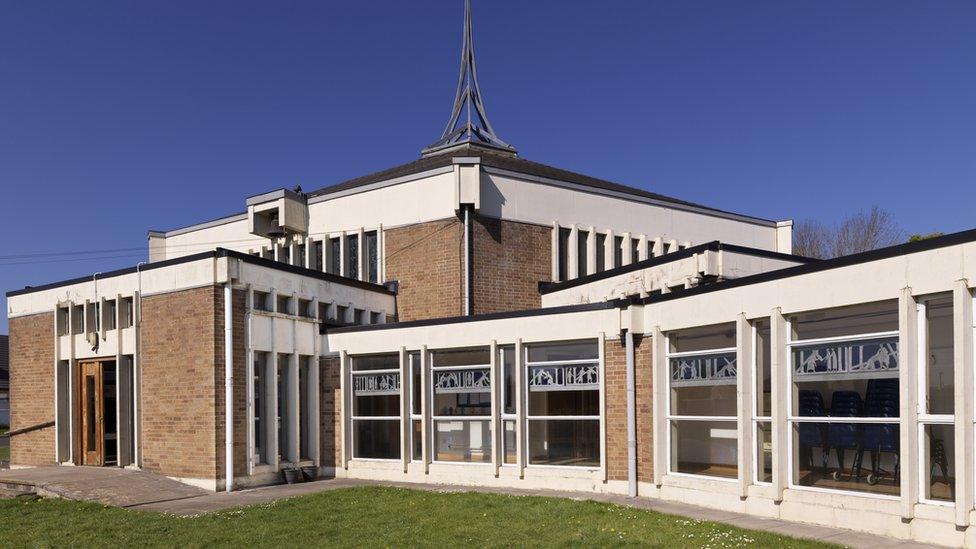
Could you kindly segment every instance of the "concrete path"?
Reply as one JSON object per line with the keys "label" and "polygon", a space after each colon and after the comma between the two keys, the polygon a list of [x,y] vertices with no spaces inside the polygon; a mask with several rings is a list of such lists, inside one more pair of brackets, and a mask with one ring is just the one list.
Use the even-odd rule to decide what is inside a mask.
{"label": "concrete path", "polygon": [[106,467],[37,467],[39,468],[4,470],[0,472],[0,484],[7,488],[22,487],[43,496],[52,496],[81,501],[90,501],[123,508],[153,503],[168,502],[211,494],[207,491],[158,475],[146,472]]}
{"label": "concrete path", "polygon": [[278,485],[237,491],[213,493],[146,472],[111,468],[77,467],[45,467],[41,468],[0,471],[0,487],[34,486],[40,495],[52,495],[70,499],[92,501],[134,510],[160,512],[182,516],[190,516],[237,507],[259,504],[326,491],[357,486],[380,485],[449,493],[475,492],[552,497],[603,502],[650,510],[697,520],[714,521],[739,527],[822,541],[850,547],[879,548],[908,548],[932,546],[844,530],[752,516],[666,501],[601,494],[585,494],[552,490],[528,490],[369,481],[346,479],[331,479],[291,485]]}

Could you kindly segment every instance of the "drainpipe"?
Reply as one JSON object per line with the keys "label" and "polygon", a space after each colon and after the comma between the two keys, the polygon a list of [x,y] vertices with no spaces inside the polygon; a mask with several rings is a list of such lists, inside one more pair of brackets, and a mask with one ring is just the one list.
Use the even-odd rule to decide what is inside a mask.
{"label": "drainpipe", "polygon": [[142,267],[147,262],[140,262],[136,264],[137,280],[137,294],[133,302],[133,309],[132,313],[135,332],[136,346],[132,372],[133,392],[132,396],[133,408],[132,416],[133,428],[133,463],[138,469],[142,466],[141,443],[141,415],[142,411],[140,403],[141,395],[141,352],[142,348],[141,325],[142,310],[141,306],[142,292],[141,279]]}
{"label": "drainpipe", "polygon": [[225,380],[225,491],[232,492],[234,475],[233,470],[233,339],[232,312],[232,285],[229,280],[224,286],[224,348]]}
{"label": "drainpipe", "polygon": [[627,435],[628,459],[628,497],[637,497],[636,416],[635,389],[635,358],[633,334],[631,330],[627,330],[625,334],[626,358],[626,377]]}
{"label": "drainpipe", "polygon": [[472,315],[471,292],[471,269],[470,265],[471,259],[470,212],[471,206],[467,204],[462,205],[464,213],[464,307],[464,315]]}

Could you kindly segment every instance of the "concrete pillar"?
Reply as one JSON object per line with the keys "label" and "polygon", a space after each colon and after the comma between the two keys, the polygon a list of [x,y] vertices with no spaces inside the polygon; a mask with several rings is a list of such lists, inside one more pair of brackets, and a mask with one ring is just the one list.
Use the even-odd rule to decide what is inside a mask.
{"label": "concrete pillar", "polygon": [[494,476],[498,477],[500,466],[502,462],[502,452],[500,443],[504,436],[500,429],[501,424],[499,416],[501,407],[500,392],[499,390],[503,382],[503,377],[500,373],[500,366],[501,362],[498,358],[498,348],[496,340],[492,340],[490,344],[490,365],[489,374],[490,378],[491,412],[491,419],[490,423],[492,436],[491,453],[493,472]]}
{"label": "concrete pillar", "polygon": [[596,245],[597,239],[597,235],[594,227],[590,226],[588,229],[588,234],[586,247],[587,253],[587,272],[580,275],[581,276],[594,274],[598,271],[596,269],[597,263],[596,259],[597,253]]}
{"label": "concrete pillar", "polygon": [[898,310],[899,328],[899,382],[900,464],[901,516],[907,520],[914,517],[914,507],[918,500],[919,477],[918,428],[918,370],[926,366],[919,361],[919,343],[918,306],[911,292],[911,288],[905,287],[899,297]]}
{"label": "concrete pillar", "polygon": [[653,248],[652,252],[654,257],[659,257],[664,255],[664,243],[662,237],[658,236],[653,239]]}
{"label": "concrete pillar", "polygon": [[642,261],[648,259],[648,241],[646,235],[639,235],[638,250],[638,256],[637,261]]}
{"label": "concrete pillar", "polygon": [[955,281],[953,292],[954,364],[955,446],[955,519],[957,527],[967,527],[974,504],[973,468],[974,464],[974,436],[973,333],[974,329],[973,318],[973,298],[966,279]]}
{"label": "concrete pillar", "polygon": [[524,359],[524,348],[520,337],[515,344],[515,366],[516,374],[515,378],[516,402],[516,462],[519,479],[524,478],[524,472],[527,459],[526,445],[527,439],[526,405],[527,375]]}
{"label": "concrete pillar", "polygon": [[615,264],[615,238],[612,229],[606,232],[606,243],[604,252],[605,254],[605,268],[609,270],[619,266]]}
{"label": "concrete pillar", "polygon": [[631,239],[631,235],[628,231],[622,234],[623,239],[622,244],[622,266],[630,265],[635,260],[632,256]]}
{"label": "concrete pillar", "polygon": [[790,386],[788,369],[790,365],[787,346],[789,325],[778,307],[771,311],[770,319],[771,359],[771,392],[772,466],[773,499],[777,502],[782,501],[784,491],[788,484],[788,472],[787,445],[791,444],[790,430],[786,420],[789,413],[787,396],[792,390]]}
{"label": "concrete pillar", "polygon": [[559,277],[559,263],[560,259],[559,254],[559,226],[558,222],[554,221],[551,237],[551,270],[552,272],[551,277],[552,281],[561,281]]}
{"label": "concrete pillar", "polygon": [[400,434],[401,452],[402,472],[407,473],[411,455],[410,436],[411,432],[410,407],[410,396],[413,394],[411,385],[412,381],[408,356],[407,352],[405,347],[401,346],[399,352],[400,384],[400,408],[401,422]]}
{"label": "concrete pillar", "polygon": [[574,279],[579,276],[578,269],[578,248],[577,241],[579,234],[578,228],[574,225],[571,229],[569,240],[569,244],[567,247],[568,262],[567,267],[567,279]]}
{"label": "concrete pillar", "polygon": [[737,440],[739,496],[745,498],[748,494],[748,488],[754,481],[753,453],[754,441],[754,430],[752,422],[752,416],[754,393],[754,377],[755,357],[753,343],[752,327],[744,314],[740,313],[736,321],[736,380],[738,401],[737,406],[738,412],[737,427],[738,435]]}
{"label": "concrete pillar", "polygon": [[669,366],[667,362],[667,343],[660,326],[655,326],[652,330],[652,389],[653,393],[652,436],[654,442],[653,449],[653,483],[659,487],[663,484],[663,478],[667,472],[669,448],[668,447],[667,394],[669,382]]}

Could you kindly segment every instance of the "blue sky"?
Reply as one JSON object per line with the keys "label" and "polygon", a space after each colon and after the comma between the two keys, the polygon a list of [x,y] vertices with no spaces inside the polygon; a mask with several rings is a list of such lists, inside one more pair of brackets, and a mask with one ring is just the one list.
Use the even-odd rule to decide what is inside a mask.
{"label": "blue sky", "polygon": [[[244,196],[298,183],[308,190],[415,159],[421,148],[436,139],[448,117],[454,90],[460,42],[462,0],[327,2],[168,1],[28,2],[2,0],[0,24],[0,175],[5,230],[0,238],[0,289],[7,290],[132,265],[145,258],[146,230],[173,228],[243,210]],[[907,232],[956,231],[976,226],[976,2],[966,1],[569,1],[474,0],[476,50],[487,111],[498,133],[527,158],[725,209],[776,219],[816,218],[828,222],[876,204],[888,209]],[[119,250],[84,256],[59,255],[67,251]]]}

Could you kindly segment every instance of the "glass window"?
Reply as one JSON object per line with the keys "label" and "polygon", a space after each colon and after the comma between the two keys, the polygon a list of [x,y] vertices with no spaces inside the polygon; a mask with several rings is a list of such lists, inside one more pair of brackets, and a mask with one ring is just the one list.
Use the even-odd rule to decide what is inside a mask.
{"label": "glass window", "polygon": [[366,281],[373,283],[377,283],[379,278],[378,273],[379,262],[378,239],[376,230],[364,233],[364,237],[366,250],[366,264],[367,274]]}
{"label": "glass window", "polygon": [[267,419],[271,414],[269,408],[270,400],[268,396],[268,353],[255,352],[253,359],[253,418],[254,464],[265,464],[270,463],[267,440]]}
{"label": "glass window", "polygon": [[921,459],[920,482],[921,500],[939,502],[954,501],[955,480],[954,475],[954,368],[953,297],[951,293],[926,298],[919,302],[919,321],[920,325],[919,344],[919,385],[920,389],[919,416],[919,428]]}
{"label": "glass window", "polygon": [[412,428],[411,435],[412,460],[417,461],[422,460],[422,454],[424,441],[423,437],[422,410],[422,397],[423,387],[422,380],[421,357],[420,352],[412,352],[408,354],[408,359],[410,375],[410,415]]}
{"label": "glass window", "polygon": [[315,240],[313,247],[313,264],[311,267],[315,270],[322,271],[324,266],[324,242],[321,240]]}
{"label": "glass window", "polygon": [[359,234],[346,235],[346,267],[345,276],[349,278],[359,279]]}
{"label": "glass window", "polygon": [[624,240],[622,236],[614,236],[614,267],[621,267],[623,264],[623,250]]}
{"label": "glass window", "polygon": [[292,398],[288,376],[289,363],[290,359],[289,355],[278,355],[276,378],[277,394],[277,424],[278,458],[280,462],[290,462],[292,457],[292,446],[290,427],[292,421],[291,406],[288,405]]}
{"label": "glass window", "polygon": [[587,275],[587,253],[589,233],[588,231],[578,231],[577,244],[577,272],[579,278]]}
{"label": "glass window", "polygon": [[[794,339],[789,343],[790,373],[793,387],[790,419],[793,442],[792,485],[897,496],[901,492],[896,471],[899,461],[899,363],[897,301],[875,303],[800,314],[790,319]],[[830,418],[827,422],[809,418]]]}
{"label": "glass window", "polygon": [[513,465],[517,463],[517,437],[516,422],[513,420],[503,420],[503,436],[504,464],[509,465]]}
{"label": "glass window", "polygon": [[636,263],[639,259],[639,242],[640,242],[638,238],[632,238],[630,243],[631,247],[631,262]]}
{"label": "glass window", "polygon": [[735,323],[725,324],[668,332],[668,361],[670,374],[669,411],[671,472],[726,478],[737,478],[737,364]]}
{"label": "glass window", "polygon": [[597,233],[596,238],[596,259],[595,272],[603,272],[606,268],[606,246],[607,234]]}
{"label": "glass window", "polygon": [[329,239],[328,273],[339,275],[341,272],[341,264],[342,256],[341,241],[339,237]]}
{"label": "glass window", "polygon": [[491,462],[491,391],[490,350],[485,348],[471,350],[449,351],[436,351],[431,354],[431,392],[433,399],[432,411],[435,461],[477,462]]}
{"label": "glass window", "polygon": [[755,464],[755,482],[768,483],[772,482],[772,456],[773,450],[771,432],[771,344],[770,323],[769,319],[759,319],[753,322],[753,330],[755,337],[753,344],[755,365],[754,376],[754,402],[753,421],[755,450],[754,454]]}
{"label": "glass window", "polygon": [[390,459],[400,459],[400,375],[398,354],[379,355],[354,357],[351,364],[353,399],[352,421],[353,433],[353,458]]}
{"label": "glass window", "polygon": [[298,266],[305,267],[306,245],[304,244],[298,244],[295,248],[295,255],[293,258],[292,264]]}
{"label": "glass window", "polygon": [[569,252],[571,229],[559,227],[558,236],[558,275],[559,281],[564,281],[568,279]]}
{"label": "glass window", "polygon": [[598,345],[595,341],[565,343],[530,345],[526,348],[526,364],[528,387],[528,407],[526,417],[528,425],[528,451],[529,465],[561,465],[595,467],[600,466],[600,370]]}

